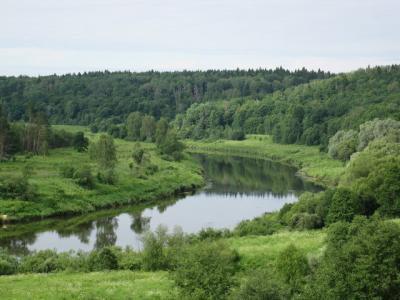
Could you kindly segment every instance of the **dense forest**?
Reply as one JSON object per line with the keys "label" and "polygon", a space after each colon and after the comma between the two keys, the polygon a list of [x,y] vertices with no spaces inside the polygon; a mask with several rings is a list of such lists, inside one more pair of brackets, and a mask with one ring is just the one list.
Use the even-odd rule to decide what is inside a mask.
{"label": "dense forest", "polygon": [[299,143],[309,145],[321,145],[325,150],[329,140],[339,129],[358,129],[359,125],[375,118],[392,118],[400,121],[400,65],[391,66],[363,69],[352,73],[342,74],[326,80],[319,80],[273,93],[267,94],[261,99],[238,99],[227,101],[200,103],[193,104],[185,114],[176,116],[175,124],[182,137],[198,139],[211,138],[228,138],[239,139],[250,133],[271,134],[276,142],[283,143]]}
{"label": "dense forest", "polygon": [[97,72],[37,77],[0,77],[0,100],[4,105],[11,120],[26,120],[29,116],[29,107],[34,107],[47,113],[52,124],[75,124],[86,125],[106,123],[106,125],[123,123],[130,112],[136,111],[153,116],[158,119],[162,116],[172,120],[177,113],[184,113],[193,103],[245,97],[260,98],[265,94],[283,90],[289,87],[309,82],[315,79],[323,79],[331,77],[330,73],[310,71],[303,69],[292,72],[281,68],[273,70],[260,69],[254,70],[246,70],[162,72],[147,72],[143,73],[121,72]]}

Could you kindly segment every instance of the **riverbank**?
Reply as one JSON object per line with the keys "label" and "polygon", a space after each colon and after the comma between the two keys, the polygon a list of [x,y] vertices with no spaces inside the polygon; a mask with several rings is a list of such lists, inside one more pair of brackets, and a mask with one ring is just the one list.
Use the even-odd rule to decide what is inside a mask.
{"label": "riverbank", "polygon": [[[115,141],[118,161],[115,170],[117,177],[117,182],[112,185],[106,184],[96,181],[94,189],[86,189],[76,184],[73,180],[62,176],[60,170],[65,166],[72,166],[76,168],[85,165],[90,166],[95,177],[99,170],[96,164],[91,161],[87,152],[80,153],[71,148],[64,148],[51,150],[48,156],[36,156],[28,157],[19,154],[14,161],[1,162],[0,177],[7,178],[16,178],[22,174],[24,168],[28,165],[32,173],[29,178],[29,183],[37,194],[34,200],[27,201],[12,199],[0,199],[0,215],[6,215],[7,221],[11,222],[37,220],[54,216],[62,216],[82,214],[102,209],[149,202],[159,199],[166,198],[199,188],[204,184],[201,168],[190,156],[186,156],[183,160],[178,162],[163,160],[158,153],[154,144],[140,143],[149,157],[149,165],[156,166],[151,173],[138,175],[129,165],[132,161],[132,151],[135,143],[116,139]],[[64,126],[61,128],[73,131],[82,129]],[[93,140],[97,135],[86,133]]]}
{"label": "riverbank", "polygon": [[193,153],[214,154],[223,154],[247,157],[256,158],[268,159],[296,167],[299,171],[300,176],[307,180],[325,187],[336,186],[340,176],[344,171],[345,167],[342,162],[332,159],[325,153],[320,152],[318,148],[314,146],[275,144],[270,136],[260,135],[249,135],[246,140],[240,141],[225,140],[211,141],[198,141],[188,140],[184,143],[188,146],[187,150]]}

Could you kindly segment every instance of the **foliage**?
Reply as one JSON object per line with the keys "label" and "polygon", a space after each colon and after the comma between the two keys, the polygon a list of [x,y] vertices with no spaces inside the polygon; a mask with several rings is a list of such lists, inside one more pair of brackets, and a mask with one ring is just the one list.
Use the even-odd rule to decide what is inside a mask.
{"label": "foliage", "polygon": [[234,285],[233,276],[237,270],[238,254],[230,249],[221,242],[204,242],[185,248],[178,261],[176,270],[172,275],[183,296],[193,299],[222,299],[226,297],[230,289]]}
{"label": "foliage", "polygon": [[179,142],[178,137],[175,132],[169,130],[165,138],[158,146],[159,149],[161,153],[162,154],[173,159],[173,160],[178,161],[182,159],[183,157],[183,150],[185,149],[185,145],[180,141]]}
{"label": "foliage", "polygon": [[[320,145],[321,149],[326,150],[329,139],[341,130],[356,130],[362,124],[377,118],[390,118],[400,121],[399,106],[398,100],[400,95],[400,88],[391,88],[399,81],[400,71],[399,65],[381,67],[369,68],[323,80],[318,80],[281,91],[269,94],[264,94],[261,99],[246,98],[246,99],[212,102],[195,103],[181,116],[177,116],[175,124],[181,137],[196,139],[230,137],[225,134],[235,130],[244,130],[244,134],[267,134],[272,135],[275,142],[282,143],[299,143],[309,145]],[[361,128],[359,151],[365,147],[370,135],[363,132],[382,132],[377,134],[372,134],[373,138],[381,137],[386,128],[393,127],[395,121],[382,121],[378,126],[367,125]],[[347,158],[354,148],[354,132],[343,134],[347,137],[337,145],[341,159]]]}
{"label": "foliage", "polygon": [[400,226],[392,222],[373,219],[368,220],[364,217],[356,217],[352,224],[338,223],[330,227],[327,240],[327,247],[317,271],[304,295],[304,299],[368,299],[372,298],[381,299],[397,299],[400,295],[399,283],[400,265]]}
{"label": "foliage", "polygon": [[396,121],[391,119],[380,120],[376,119],[366,122],[360,125],[359,141],[357,151],[361,151],[366,148],[371,141],[385,137],[387,137],[392,142],[400,142],[400,121]]}
{"label": "foliage", "polygon": [[91,170],[90,166],[84,165],[75,170],[73,177],[74,181],[79,185],[86,188],[90,189],[94,188],[95,184],[94,178],[92,174],[92,170]]}
{"label": "foliage", "polygon": [[269,235],[274,233],[283,227],[279,223],[276,218],[276,214],[271,213],[249,220],[241,221],[235,228],[233,232],[239,236],[254,235]]}
{"label": "foliage", "polygon": [[281,252],[278,258],[276,266],[277,270],[279,274],[282,278],[283,282],[287,284],[289,288],[291,295],[299,294],[301,291],[306,281],[306,276],[310,274],[310,270],[307,259],[303,252],[292,244],[285,249]]}
{"label": "foliage", "polygon": [[[170,120],[174,118],[176,114],[185,112],[192,103],[244,97],[260,98],[262,95],[314,80],[331,77],[330,73],[310,71],[303,69],[292,72],[281,68],[273,70],[262,69],[252,70],[222,70],[170,72],[158,72],[152,71],[140,73],[124,72],[92,72],[80,74],[75,74],[43,76],[39,78],[22,76],[18,77],[0,77],[0,97],[7,108],[7,114],[12,121],[28,119],[29,113],[29,103],[34,103],[36,109],[52,112],[49,116],[51,124],[74,124],[87,125],[91,124],[96,131],[104,131],[119,124],[123,123],[131,112],[139,112],[143,115],[150,115],[157,119],[164,117]],[[136,139],[128,127],[128,137]]]}
{"label": "foliage", "polygon": [[145,155],[145,151],[141,146],[139,143],[135,143],[134,148],[132,153],[132,157],[135,162],[137,165],[141,165],[141,164],[143,161]]}
{"label": "foliage", "polygon": [[100,250],[91,252],[88,258],[88,267],[90,271],[112,270],[114,270],[118,269],[118,262],[116,254],[108,247],[105,247]]}
{"label": "foliage", "polygon": [[89,144],[89,140],[85,137],[83,132],[77,132],[74,137],[73,142],[73,147],[79,152],[83,152],[87,150]]}
{"label": "foliage", "polygon": [[246,281],[242,284],[238,290],[234,292],[231,298],[234,299],[240,300],[244,299],[249,300],[262,300],[266,299],[271,300],[281,300],[288,299],[289,295],[286,286],[270,272],[266,270],[256,270],[251,273],[246,279]]}
{"label": "foliage", "polygon": [[97,142],[90,145],[89,151],[92,159],[95,159],[99,165],[100,168],[104,168],[106,169],[110,168],[114,168],[117,162],[116,149],[113,138],[109,135],[101,134]]}
{"label": "foliage", "polygon": [[9,275],[14,274],[17,272],[18,266],[18,259],[8,254],[4,251],[1,248],[0,250],[0,275]]}
{"label": "foliage", "polygon": [[344,161],[349,160],[351,155],[356,152],[358,141],[358,133],[354,130],[345,131],[340,129],[336,134],[329,139],[328,152],[331,157],[335,159],[343,160]]}

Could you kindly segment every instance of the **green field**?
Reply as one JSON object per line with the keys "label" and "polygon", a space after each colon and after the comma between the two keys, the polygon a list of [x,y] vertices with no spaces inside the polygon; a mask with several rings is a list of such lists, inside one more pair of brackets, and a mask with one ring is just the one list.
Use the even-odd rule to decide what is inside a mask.
{"label": "green field", "polygon": [[332,186],[336,185],[340,176],[343,172],[345,168],[344,164],[340,161],[331,159],[327,154],[319,151],[318,147],[314,146],[308,146],[292,144],[277,144],[272,141],[272,137],[263,135],[249,135],[246,140],[242,141],[223,140],[213,141],[194,141],[190,140],[185,142],[189,151],[199,153],[211,153],[226,154],[250,157],[263,158],[269,159],[294,166],[299,169],[299,173],[305,178],[316,183],[327,186]]}
{"label": "green field", "polygon": [[[34,156],[30,157],[21,155],[16,156],[16,161],[5,162],[1,164],[0,177],[6,178],[20,176],[24,167],[29,164],[33,172],[28,182],[35,187],[38,195],[34,201],[24,201],[12,199],[1,199],[0,204],[0,215],[7,215],[9,219],[15,221],[41,218],[58,215],[66,215],[90,212],[102,208],[107,208],[130,204],[136,204],[169,197],[180,191],[193,189],[202,185],[203,181],[200,167],[188,155],[184,160],[177,162],[163,160],[158,153],[154,144],[141,143],[142,147],[150,154],[150,163],[158,167],[158,171],[151,175],[137,176],[129,167],[134,143],[118,139],[114,141],[117,149],[118,162],[115,170],[119,181],[114,185],[109,185],[96,182],[95,189],[86,189],[79,186],[71,179],[64,178],[60,173],[60,169],[64,166],[70,166],[79,167],[83,165],[91,166],[94,176],[99,170],[96,163],[90,160],[88,153],[80,153],[71,148],[63,148],[51,150],[49,156]],[[54,126],[59,129],[66,129],[70,131],[87,130],[83,127]],[[95,139],[96,135],[87,133],[91,140]]]}
{"label": "green field", "polygon": [[[177,290],[166,272],[142,272],[120,271],[111,271],[107,272],[81,273],[32,274],[5,276],[0,276],[0,283],[1,299],[177,299]],[[320,255],[323,249],[325,234],[323,230],[297,232],[284,231],[268,236],[258,236],[236,237],[226,239],[228,245],[239,252],[243,272],[238,273],[239,278],[247,272],[259,267],[268,266],[273,267],[276,259],[281,251],[291,243],[295,245],[310,257]]]}
{"label": "green field", "polygon": [[169,279],[167,272],[154,272],[150,273],[144,272],[118,271],[112,272],[79,273],[71,274],[67,273],[57,274],[32,274],[26,275],[4,276],[0,277],[0,285],[1,299],[46,299],[50,300],[57,299],[164,299],[168,298],[173,299],[176,294],[173,281]]}

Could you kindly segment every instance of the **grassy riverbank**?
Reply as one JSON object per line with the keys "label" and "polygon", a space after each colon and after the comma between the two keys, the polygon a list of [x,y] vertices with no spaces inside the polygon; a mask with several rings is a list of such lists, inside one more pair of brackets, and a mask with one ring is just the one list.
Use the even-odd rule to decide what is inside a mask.
{"label": "grassy riverbank", "polygon": [[[175,285],[166,272],[159,271],[153,272],[110,271],[108,272],[80,273],[33,274],[6,276],[0,276],[0,289],[2,293],[2,299],[23,299],[27,298],[34,299],[176,299],[177,293]],[[243,272],[239,272],[238,281],[248,271],[261,267],[269,266],[273,267],[280,252],[291,243],[295,245],[310,257],[317,256],[321,253],[324,245],[325,231],[321,230],[312,231],[284,231],[268,236],[229,237],[226,241],[231,248],[237,250],[241,258],[241,264]]]}
{"label": "grassy riverbank", "polygon": [[[76,184],[72,179],[64,178],[59,171],[65,166],[72,166],[77,168],[84,165],[90,166],[94,175],[99,171],[98,167],[89,157],[88,152],[80,153],[71,148],[64,148],[51,150],[48,156],[37,156],[27,157],[22,155],[16,156],[16,161],[2,162],[0,172],[0,177],[7,178],[20,176],[24,167],[28,165],[32,171],[29,182],[36,191],[37,195],[34,200],[26,201],[11,199],[0,199],[0,214],[7,215],[9,220],[16,221],[42,218],[59,215],[68,215],[86,213],[99,209],[119,206],[129,204],[136,204],[163,198],[187,190],[191,190],[202,185],[203,181],[200,167],[189,156],[179,162],[163,160],[157,152],[154,144],[142,143],[142,146],[149,155],[149,164],[157,167],[154,173],[138,176],[130,169],[129,165],[132,161],[132,152],[134,143],[122,140],[115,140],[118,160],[115,170],[117,181],[113,186],[96,182],[94,189],[86,189]],[[73,131],[81,130],[83,128],[75,127],[57,126],[61,128]],[[95,139],[96,135],[86,133],[91,139]]]}
{"label": "grassy riverbank", "polygon": [[327,154],[319,151],[318,147],[290,144],[291,145],[281,144],[275,144],[270,136],[260,135],[249,135],[245,141],[221,140],[209,142],[205,141],[193,141],[191,140],[185,141],[189,151],[197,153],[210,153],[235,155],[239,156],[261,158],[269,159],[294,166],[299,169],[299,173],[305,178],[316,183],[326,186],[332,186],[336,185],[338,180],[344,169],[344,164],[339,161],[331,159]]}

